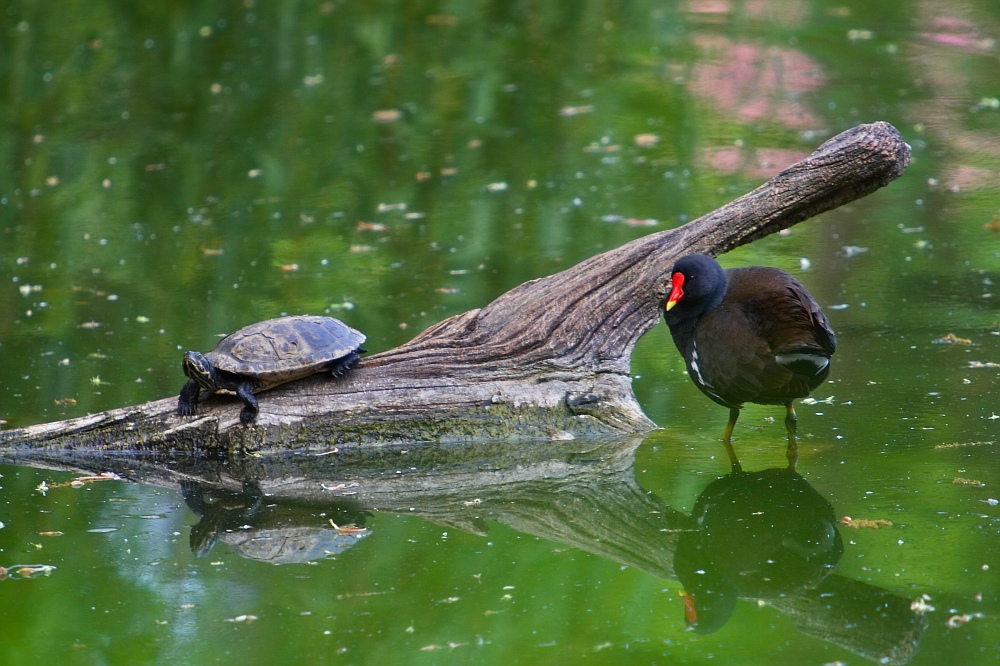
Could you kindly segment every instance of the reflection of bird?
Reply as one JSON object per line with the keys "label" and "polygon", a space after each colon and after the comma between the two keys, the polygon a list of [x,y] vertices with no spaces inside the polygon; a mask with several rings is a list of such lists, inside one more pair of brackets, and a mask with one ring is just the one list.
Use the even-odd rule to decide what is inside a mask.
{"label": "reflection of bird", "polygon": [[709,484],[696,501],[692,515],[694,530],[682,534],[675,554],[674,568],[684,588],[685,615],[690,627],[701,634],[719,630],[728,620],[739,597],[768,599],[788,595],[796,590],[817,586],[830,572],[843,554],[842,539],[837,531],[833,507],[793,470],[783,468],[752,472],[735,471]]}
{"label": "reflection of bird", "polygon": [[792,399],[805,397],[828,376],[831,356],[836,348],[835,334],[816,301],[794,277],[778,268],[750,267],[724,270],[714,259],[704,255],[687,255],[676,262],[671,272],[671,291],[665,304],[665,318],[676,346],[685,360],[689,375],[699,389],[715,402],[730,409],[729,421],[723,436],[731,461],[739,465],[729,441],[744,402],[785,405],[789,464],[793,468],[797,455],[795,438],[796,421]]}

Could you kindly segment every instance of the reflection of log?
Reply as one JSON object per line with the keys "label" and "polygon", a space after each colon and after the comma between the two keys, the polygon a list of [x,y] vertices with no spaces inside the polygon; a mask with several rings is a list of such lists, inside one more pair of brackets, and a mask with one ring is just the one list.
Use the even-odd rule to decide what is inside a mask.
{"label": "reflection of log", "polygon": [[[198,460],[189,454],[174,457],[39,451],[24,455],[0,455],[0,461],[92,474],[111,470],[124,478],[178,490],[194,482],[237,495],[252,483],[255,494],[233,504],[241,528],[224,541],[245,557],[277,561],[276,551],[293,543],[297,555],[319,554],[348,546],[331,529],[324,516],[344,514],[341,524],[374,509],[421,516],[438,524],[484,535],[494,521],[528,534],[546,538],[665,579],[675,579],[674,561],[679,540],[693,528],[692,520],[641,488],[634,475],[634,452],[642,438],[633,436],[614,440],[595,438],[565,442],[495,442],[487,444],[413,447],[350,447],[334,453]],[[926,621],[910,610],[908,600],[868,584],[831,574],[814,587],[774,583],[777,594],[766,597],[766,603],[788,615],[802,632],[830,642],[880,663],[905,664],[914,654]],[[754,504],[752,508],[770,514],[791,510],[785,498],[778,496],[771,505]],[[270,511],[252,517],[246,510],[262,492]],[[683,613],[680,598],[668,596],[676,604],[673,614],[679,624]],[[251,537],[259,542],[251,553],[245,544]],[[377,540],[366,540],[357,547],[374,548]],[[241,525],[250,521],[252,533]],[[282,561],[298,561],[283,554]]]}
{"label": "reflection of log", "polygon": [[234,450],[240,447],[269,451],[342,443],[429,440],[440,441],[519,436],[547,436],[562,431],[579,434],[645,431],[653,427],[634,399],[629,376],[630,355],[637,339],[657,323],[666,275],[677,256],[695,251],[716,255],[873,192],[903,174],[910,150],[893,127],[882,122],[856,127],[824,143],[815,153],[733,202],[679,228],[648,235],[557,274],[520,285],[485,307],[440,322],[401,347],[369,356],[344,380],[309,379],[273,390],[262,399],[258,427],[240,427],[236,401],[227,398],[209,400],[198,417],[177,417],[173,398],[66,421],[0,433],[0,446],[16,445],[126,449],[186,450],[196,446]]}
{"label": "reflection of log", "polygon": [[[673,554],[679,532],[688,528],[689,519],[640,487],[633,473],[634,452],[643,437],[634,435],[612,440],[589,438],[565,442],[498,442],[471,445],[349,447],[332,454],[201,459],[188,455],[168,456],[36,451],[26,455],[0,455],[0,461],[48,469],[96,474],[111,470],[126,480],[178,490],[192,481],[237,493],[251,480],[269,503],[303,507],[302,518],[316,526],[317,515],[335,505],[359,512],[370,509],[419,516],[445,526],[485,535],[490,521],[506,524],[522,532],[564,543],[664,578],[673,578]],[[293,527],[286,514],[284,524]]]}
{"label": "reflection of log", "polygon": [[920,638],[928,623],[925,617],[912,611],[909,600],[868,584],[833,574],[814,589],[804,590],[801,594],[767,601],[770,605],[788,615],[799,630],[806,634],[839,645],[876,663],[897,666],[909,663],[917,653]]}

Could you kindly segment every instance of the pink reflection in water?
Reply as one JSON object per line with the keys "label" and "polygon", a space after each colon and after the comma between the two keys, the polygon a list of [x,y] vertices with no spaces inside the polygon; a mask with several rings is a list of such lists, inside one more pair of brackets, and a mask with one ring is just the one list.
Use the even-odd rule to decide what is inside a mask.
{"label": "pink reflection in water", "polygon": [[809,153],[771,148],[761,148],[750,150],[732,146],[726,147],[706,148],[701,156],[701,160],[706,166],[725,174],[743,172],[749,177],[757,179],[769,179],[785,168],[805,158]]}
{"label": "pink reflection in water", "polygon": [[778,47],[766,47],[745,43],[735,43],[725,37],[713,36],[697,36],[694,41],[709,55],[694,67],[689,88],[693,93],[710,101],[718,108],[728,111],[741,121],[748,122],[771,121],[796,129],[816,128],[819,123],[818,116],[799,102],[799,96],[817,89],[827,81],[818,63],[799,51]]}

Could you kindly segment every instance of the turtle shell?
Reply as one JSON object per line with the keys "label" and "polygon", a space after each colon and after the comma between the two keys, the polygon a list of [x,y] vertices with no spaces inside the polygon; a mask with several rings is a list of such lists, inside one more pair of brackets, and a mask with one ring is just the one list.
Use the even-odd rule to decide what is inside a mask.
{"label": "turtle shell", "polygon": [[321,372],[332,362],[356,352],[367,336],[334,318],[304,315],[277,318],[256,323],[239,330],[222,339],[205,357],[216,367],[222,371],[255,378],[263,389]]}

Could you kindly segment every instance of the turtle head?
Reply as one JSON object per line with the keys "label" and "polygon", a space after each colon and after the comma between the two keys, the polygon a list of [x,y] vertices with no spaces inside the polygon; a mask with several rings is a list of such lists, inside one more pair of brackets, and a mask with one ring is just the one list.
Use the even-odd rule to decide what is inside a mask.
{"label": "turtle head", "polygon": [[212,363],[201,353],[196,351],[188,351],[184,353],[183,362],[183,370],[186,376],[195,381],[202,387],[211,391],[215,391],[217,382],[216,370]]}

